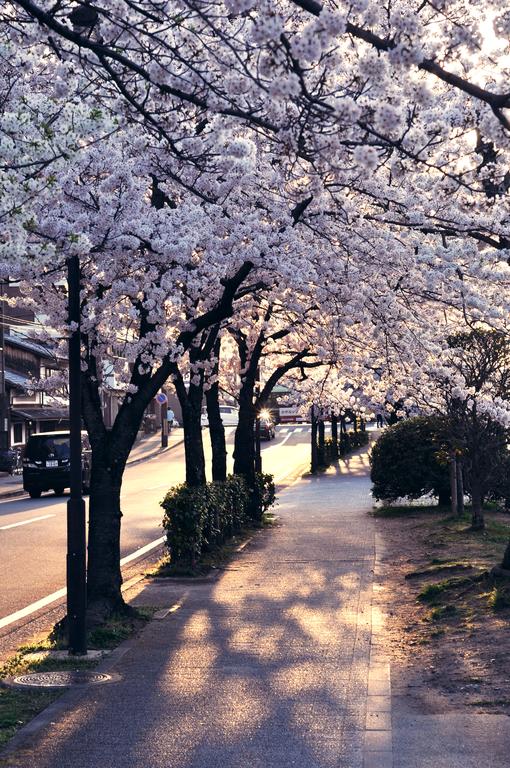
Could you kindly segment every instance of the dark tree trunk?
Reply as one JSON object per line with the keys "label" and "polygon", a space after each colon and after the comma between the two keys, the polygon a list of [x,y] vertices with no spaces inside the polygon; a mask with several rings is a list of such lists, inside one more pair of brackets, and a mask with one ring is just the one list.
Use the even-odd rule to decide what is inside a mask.
{"label": "dark tree trunk", "polygon": [[122,612],[126,608],[121,592],[122,578],[120,564],[120,535],[122,515],[120,505],[121,479],[122,474],[111,470],[111,466],[106,466],[95,461],[93,455],[89,508],[88,558],[87,579],[88,616],[90,624],[98,623],[116,611]]}
{"label": "dark tree trunk", "polygon": [[319,466],[323,466],[326,464],[325,449],[325,425],[324,421],[321,417],[318,421],[318,460]]}
{"label": "dark tree trunk", "polygon": [[345,415],[341,415],[339,421],[340,419],[340,430],[341,434],[346,434],[347,430],[346,425]]}
{"label": "dark tree trunk", "polygon": [[472,509],[471,528],[474,530],[484,530],[485,524],[483,510],[483,496],[480,482],[478,477],[473,473],[471,480],[471,493]]}
{"label": "dark tree trunk", "polygon": [[202,434],[201,417],[202,387],[194,387],[190,386],[188,395],[185,403],[179,398],[182,411],[184,438],[186,473],[186,484],[190,486],[204,485],[206,481],[205,462]]}
{"label": "dark tree trunk", "polygon": [[441,488],[438,493],[438,506],[449,506],[451,503],[451,494],[449,488]]}
{"label": "dark tree trunk", "polygon": [[120,495],[124,470],[143,415],[142,407],[132,409],[128,415],[126,409],[119,417],[114,430],[108,432],[103,425],[100,399],[96,387],[85,382],[82,392],[83,400],[83,413],[91,444],[92,460],[89,501],[87,584],[87,614],[89,624],[99,623],[113,613],[130,611],[121,594],[120,542],[121,516]]}
{"label": "dark tree trunk", "polygon": [[510,541],[509,541],[505,550],[505,551],[501,565],[501,568],[510,571]]}
{"label": "dark tree trunk", "polygon": [[318,466],[318,457],[317,434],[317,420],[315,412],[315,406],[311,406],[311,473],[314,474],[317,472]]}
{"label": "dark tree trunk", "polygon": [[463,516],[465,511],[464,504],[464,492],[463,469],[463,465],[461,459],[457,459],[457,508],[459,516]]}
{"label": "dark tree trunk", "polygon": [[224,425],[221,418],[219,404],[219,386],[215,382],[206,393],[206,399],[212,455],[212,477],[213,481],[221,482],[225,481],[227,474],[227,455],[225,433]]}
{"label": "dark tree trunk", "polygon": [[234,473],[245,477],[250,485],[253,486],[255,479],[255,425],[256,411],[253,401],[253,384],[245,379],[240,395],[239,406],[239,422],[237,426],[235,435],[234,458]]}
{"label": "dark tree trunk", "polygon": [[457,467],[455,455],[454,454],[450,456],[449,468],[450,478],[450,488],[451,506],[451,510],[453,515],[458,515],[457,498]]}
{"label": "dark tree trunk", "polygon": [[331,419],[331,433],[333,444],[333,456],[335,460],[339,458],[338,443],[338,419],[336,414],[332,414]]}

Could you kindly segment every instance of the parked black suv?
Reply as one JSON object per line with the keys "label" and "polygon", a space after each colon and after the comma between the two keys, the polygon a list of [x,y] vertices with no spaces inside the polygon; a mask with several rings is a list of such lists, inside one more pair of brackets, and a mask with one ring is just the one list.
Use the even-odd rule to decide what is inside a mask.
{"label": "parked black suv", "polygon": [[[23,487],[29,494],[31,498],[39,498],[42,492],[53,489],[56,495],[62,495],[64,491],[70,484],[70,433],[66,431],[37,433],[30,436],[24,450],[23,461]],[[82,433],[82,467],[83,491],[87,492],[90,486],[91,456],[90,447],[86,433]]]}

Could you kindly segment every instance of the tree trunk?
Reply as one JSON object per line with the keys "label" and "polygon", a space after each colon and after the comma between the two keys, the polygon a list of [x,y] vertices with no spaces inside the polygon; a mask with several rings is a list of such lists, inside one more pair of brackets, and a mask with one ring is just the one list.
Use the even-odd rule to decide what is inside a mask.
{"label": "tree trunk", "polygon": [[472,509],[471,528],[474,530],[482,530],[485,528],[485,524],[483,510],[483,496],[480,482],[477,475],[474,471],[471,478],[471,493]]}
{"label": "tree trunk", "polygon": [[318,419],[318,460],[319,466],[325,466],[326,462],[325,451],[325,424],[323,418]]}
{"label": "tree trunk", "polygon": [[461,518],[463,516],[465,511],[464,504],[464,490],[463,471],[463,467],[461,459],[457,459],[457,508],[458,514]]}
{"label": "tree trunk", "polygon": [[[195,391],[192,397],[188,396],[185,403],[181,402],[183,424],[185,453],[186,475],[186,484],[190,486],[198,486],[206,484],[205,460],[202,436],[201,419],[201,400]],[[202,389],[194,386],[194,390],[200,389],[200,395]]]}
{"label": "tree trunk", "polygon": [[126,608],[121,592],[120,543],[121,517],[120,498],[122,475],[119,466],[112,470],[112,460],[106,465],[99,461],[93,455],[89,504],[88,558],[87,577],[88,617],[90,623],[99,623],[116,611],[125,612]]}
{"label": "tree trunk", "polygon": [[505,551],[501,565],[501,568],[510,571],[510,541],[509,541],[505,550]]}
{"label": "tree trunk", "polygon": [[206,399],[212,455],[212,477],[213,481],[222,482],[226,480],[227,472],[227,453],[226,446],[225,431],[220,412],[219,401],[219,388],[218,383],[214,383],[206,393]]}
{"label": "tree trunk", "polygon": [[333,444],[333,457],[335,460],[339,458],[338,443],[338,419],[336,414],[332,414],[331,419],[331,433]]}
{"label": "tree trunk", "polygon": [[311,410],[311,473],[314,474],[317,472],[318,466],[318,459],[317,436],[317,420],[315,412],[315,406],[312,405]]}
{"label": "tree trunk", "polygon": [[439,490],[438,495],[438,506],[449,506],[451,503],[451,496],[450,489],[443,488]]}
{"label": "tree trunk", "polygon": [[457,467],[455,455],[454,454],[450,456],[449,468],[450,476],[450,484],[451,506],[451,511],[453,515],[458,515],[457,500]]}
{"label": "tree trunk", "polygon": [[253,403],[253,387],[245,381],[246,386],[243,386],[240,396],[239,406],[239,421],[237,426],[235,435],[234,458],[234,473],[238,475],[243,475],[252,487],[255,480],[255,424],[256,412]]}

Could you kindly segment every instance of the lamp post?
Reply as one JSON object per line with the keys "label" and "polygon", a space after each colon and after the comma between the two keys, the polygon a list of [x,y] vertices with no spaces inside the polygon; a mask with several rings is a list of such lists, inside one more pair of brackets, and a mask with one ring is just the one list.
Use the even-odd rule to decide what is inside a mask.
{"label": "lamp post", "polygon": [[82,454],[81,431],[81,344],[80,321],[80,266],[78,256],[72,256],[67,259],[68,283],[68,317],[71,330],[69,341],[69,412],[70,434],[70,497],[67,504],[67,612],[69,647],[69,653],[75,655],[83,655],[87,653],[86,625],[86,527],[85,504],[82,494]]}

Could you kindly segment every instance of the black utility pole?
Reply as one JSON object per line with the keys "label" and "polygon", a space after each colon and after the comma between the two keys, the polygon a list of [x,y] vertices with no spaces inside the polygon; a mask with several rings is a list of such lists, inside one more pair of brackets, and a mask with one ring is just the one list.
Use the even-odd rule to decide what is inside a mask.
{"label": "black utility pole", "polygon": [[78,256],[68,258],[68,318],[73,327],[69,340],[69,410],[70,432],[70,498],[67,504],[67,614],[70,654],[82,655],[87,653],[86,625],[86,531],[85,504],[82,494],[82,454],[81,431],[81,345],[80,322],[80,268]]}

